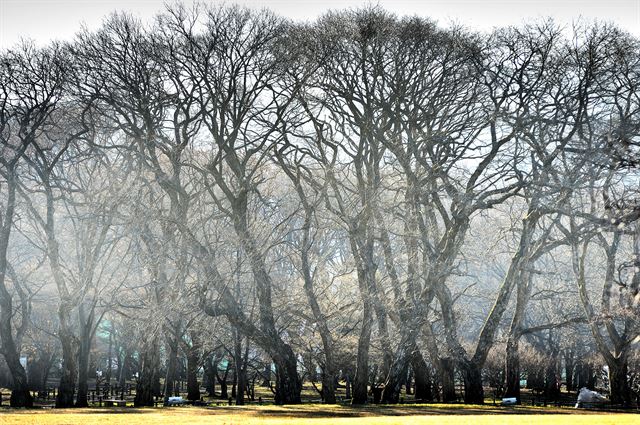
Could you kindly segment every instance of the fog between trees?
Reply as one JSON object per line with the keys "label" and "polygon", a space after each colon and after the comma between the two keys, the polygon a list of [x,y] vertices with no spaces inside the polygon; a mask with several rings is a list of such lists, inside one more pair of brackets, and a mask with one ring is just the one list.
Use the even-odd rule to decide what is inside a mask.
{"label": "fog between trees", "polygon": [[355,404],[367,403],[380,390],[383,402],[399,403],[403,389],[417,399],[482,403],[490,388],[500,395],[520,397],[520,380],[557,398],[560,380],[571,390],[581,385],[609,390],[611,403],[629,405],[639,388],[640,217],[637,156],[640,140],[640,41],[610,24],[577,26],[568,31],[547,20],[481,34],[415,17],[396,17],[377,7],[329,13],[311,24],[289,22],[269,12],[226,6],[190,10],[178,5],[161,12],[151,24],[118,13],[106,18],[100,30],[81,30],[73,42],[38,48],[26,42],[0,53],[1,220],[0,239],[0,346],[13,407],[32,405],[31,391],[57,386],[57,407],[86,406],[96,369],[102,371],[101,385],[121,388],[135,379],[135,405],[153,405],[154,396],[174,394],[177,380],[187,380],[188,399],[201,399],[200,385],[226,399],[232,383],[238,405],[251,396],[255,385],[269,385],[278,404],[300,403],[302,383],[311,383],[325,403],[335,403],[337,386],[346,386],[346,398]]}

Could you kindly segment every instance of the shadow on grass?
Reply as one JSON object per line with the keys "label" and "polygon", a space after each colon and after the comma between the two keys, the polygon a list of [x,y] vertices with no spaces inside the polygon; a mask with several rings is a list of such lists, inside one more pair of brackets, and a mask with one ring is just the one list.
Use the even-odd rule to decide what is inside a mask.
{"label": "shadow on grass", "polygon": [[[29,412],[71,414],[96,414],[100,415],[121,414],[125,415],[164,414],[171,416],[183,417],[187,415],[200,416],[216,416],[259,417],[311,419],[334,418],[383,417],[387,416],[394,417],[424,415],[452,415],[456,416],[479,415],[541,415],[556,414],[567,415],[588,413],[587,411],[574,409],[515,407],[506,407],[487,405],[371,405],[365,406],[330,405],[268,406],[239,406],[199,407],[143,408],[121,407],[83,408],[59,409],[52,408],[42,409],[0,409],[12,413]],[[605,413],[603,412],[588,412],[592,413]]]}

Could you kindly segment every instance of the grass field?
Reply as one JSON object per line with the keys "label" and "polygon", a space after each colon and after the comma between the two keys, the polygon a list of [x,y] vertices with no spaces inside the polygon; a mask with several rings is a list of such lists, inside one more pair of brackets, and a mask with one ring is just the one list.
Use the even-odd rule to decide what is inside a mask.
{"label": "grass field", "polygon": [[124,425],[158,424],[162,425],[259,424],[269,425],[284,424],[344,425],[357,424],[387,425],[396,424],[424,425],[431,424],[456,425],[547,424],[551,425],[580,424],[625,425],[640,424],[640,415],[632,413],[610,413],[568,409],[519,407],[507,408],[488,406],[439,405],[429,405],[352,407],[345,406],[306,405],[281,407],[275,406],[255,406],[206,408],[192,407],[135,409],[131,408],[115,408],[18,410],[0,409],[0,424],[12,425],[35,424],[42,425],[65,424],[101,424]]}

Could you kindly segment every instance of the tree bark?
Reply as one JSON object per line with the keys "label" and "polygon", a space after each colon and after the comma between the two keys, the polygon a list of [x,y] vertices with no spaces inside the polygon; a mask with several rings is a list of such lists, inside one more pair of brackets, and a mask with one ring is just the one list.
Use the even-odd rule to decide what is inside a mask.
{"label": "tree bark", "polygon": [[8,269],[7,254],[15,210],[16,185],[14,168],[10,166],[6,178],[8,191],[0,236],[0,351],[4,356],[8,368],[11,374],[13,382],[10,400],[10,407],[32,407],[34,401],[29,391],[27,375],[25,370],[20,362],[20,354],[14,338],[12,326],[13,304],[12,296],[7,289],[5,281]]}
{"label": "tree bark", "polygon": [[406,379],[409,364],[414,350],[418,350],[415,344],[416,333],[408,329],[403,329],[400,343],[395,355],[395,359],[387,373],[385,384],[382,395],[382,402],[386,404],[394,404],[399,402],[402,385]]}
{"label": "tree bark", "polygon": [[574,391],[574,379],[575,362],[574,353],[573,349],[566,349],[564,352],[564,359],[565,379],[567,393],[568,392]]}
{"label": "tree bark", "polygon": [[81,329],[78,347],[78,390],[76,402],[76,407],[88,407],[88,388],[89,366],[89,359],[91,347],[94,335],[95,309],[95,305],[89,306],[89,311],[87,315],[85,309],[85,304],[80,304],[78,311],[78,317]]}
{"label": "tree bark", "polygon": [[136,394],[134,400],[134,407],[150,407],[154,406],[154,386],[158,378],[158,368],[159,364],[158,353],[158,341],[154,338],[141,354],[141,369],[136,388]]}
{"label": "tree bark", "polygon": [[59,307],[58,314],[60,322],[59,337],[61,343],[63,358],[61,376],[55,404],[57,408],[66,408],[74,406],[75,385],[77,378],[77,366],[76,362],[77,350],[77,341],[70,328],[69,310],[68,303],[63,300]]}
{"label": "tree bark", "polygon": [[520,403],[520,372],[519,347],[519,336],[510,336],[507,343],[506,354],[506,359],[505,374],[506,380],[505,397],[514,397],[517,399],[517,403]]}
{"label": "tree bark", "polygon": [[78,352],[78,390],[76,403],[76,407],[88,407],[88,382],[89,364],[90,344],[90,340],[88,341],[83,337],[80,342],[80,346]]}
{"label": "tree bark", "polygon": [[411,368],[412,368],[415,381],[415,389],[414,396],[416,400],[424,401],[428,402],[433,401],[433,397],[431,377],[431,372],[429,367],[417,346],[416,346],[411,355]]}
{"label": "tree bark", "polygon": [[447,358],[441,358],[439,362],[440,366],[440,376],[442,387],[442,399],[443,403],[457,402],[457,395],[455,389],[455,372],[454,363],[451,358],[445,357]]}
{"label": "tree bark", "polygon": [[187,351],[187,399],[191,401],[199,401],[201,397],[200,392],[200,385],[197,378],[198,362],[198,354],[196,349],[192,348]]}
{"label": "tree bark", "polygon": [[365,299],[363,304],[363,315],[362,324],[358,340],[356,360],[356,368],[352,388],[352,404],[366,404],[368,400],[369,358],[369,353],[371,334],[372,308],[370,302]]}
{"label": "tree bark", "polygon": [[467,404],[484,404],[484,393],[482,381],[482,368],[478,365],[470,363],[462,370],[464,385],[464,402]]}
{"label": "tree bark", "polygon": [[207,393],[209,397],[216,397],[216,383],[218,364],[218,359],[213,360],[212,356],[208,356],[204,364],[204,376],[206,377],[205,382],[205,386]]}
{"label": "tree bark", "polygon": [[167,342],[169,350],[168,360],[164,386],[164,403],[168,403],[168,398],[174,394],[176,377],[177,360],[178,352],[178,341],[174,335],[168,335]]}
{"label": "tree bark", "polygon": [[607,363],[609,369],[608,374],[610,393],[610,400],[613,405],[621,405],[624,407],[630,407],[631,403],[631,391],[628,379],[628,363],[626,357],[619,357],[615,362]]}
{"label": "tree bark", "polygon": [[269,346],[264,348],[269,352],[274,361],[276,368],[276,389],[275,400],[276,404],[297,404],[301,402],[300,394],[302,387],[297,371],[297,359],[290,345],[283,341],[276,328],[271,294],[272,282],[265,263],[264,253],[260,252],[248,228],[247,219],[247,193],[242,191],[232,203],[233,207],[233,214],[234,228],[242,246],[249,259],[256,286],[261,330],[264,334],[264,339]]}
{"label": "tree bark", "polygon": [[221,378],[220,374],[219,376],[217,369],[216,374],[221,390],[220,398],[224,400],[224,399],[228,399],[228,387],[227,383],[228,375],[231,365],[231,362],[227,362],[227,366],[224,373]]}

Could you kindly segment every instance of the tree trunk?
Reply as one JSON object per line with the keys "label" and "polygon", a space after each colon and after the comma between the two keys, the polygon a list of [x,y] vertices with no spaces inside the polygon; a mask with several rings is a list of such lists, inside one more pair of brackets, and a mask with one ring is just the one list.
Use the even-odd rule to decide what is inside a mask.
{"label": "tree trunk", "polygon": [[420,351],[416,346],[411,355],[411,367],[413,371],[415,382],[415,399],[422,401],[432,401],[433,397],[431,377],[430,369]]}
{"label": "tree trunk", "polygon": [[554,338],[554,332],[550,329],[548,333],[548,347],[547,351],[549,354],[545,369],[545,395],[548,400],[557,400],[560,395],[559,361],[559,348],[558,343]]}
{"label": "tree trunk", "polygon": [[371,334],[372,309],[369,302],[365,300],[363,308],[363,316],[362,325],[358,341],[357,355],[356,360],[356,367],[352,390],[352,404],[366,404],[368,400],[368,393],[369,361],[369,353]]}
{"label": "tree trunk", "polygon": [[176,373],[177,363],[178,347],[178,343],[177,339],[172,336],[169,336],[167,342],[169,353],[165,378],[164,389],[164,403],[168,403],[169,397],[173,395],[175,389]]}
{"label": "tree trunk", "polygon": [[89,358],[93,336],[95,316],[95,306],[90,306],[89,310],[89,314],[86,314],[84,304],[80,304],[78,311],[78,316],[81,328],[79,345],[78,350],[78,391],[76,403],[76,407],[88,407],[88,386],[89,364]]}
{"label": "tree trunk", "polygon": [[218,363],[217,359],[213,361],[210,355],[206,360],[204,366],[205,386],[207,393],[209,397],[216,397],[216,376],[218,367]]}
{"label": "tree trunk", "polygon": [[235,339],[234,344],[234,353],[233,357],[234,363],[234,387],[232,393],[232,397],[234,397],[237,405],[244,405],[244,385],[243,372],[242,345],[241,337],[237,329],[234,332]]}
{"label": "tree trunk", "polygon": [[532,369],[527,370],[527,383],[526,385],[528,389],[541,390],[544,388],[544,369],[535,367]]}
{"label": "tree trunk", "polygon": [[78,351],[78,390],[76,403],[76,407],[88,407],[88,384],[90,341],[88,341],[83,337],[80,344],[80,348]]}
{"label": "tree trunk", "polygon": [[389,404],[394,404],[399,402],[399,399],[403,382],[405,381],[409,363],[409,358],[410,354],[404,349],[399,349],[396,353],[395,360],[388,371],[381,399],[382,403]]}
{"label": "tree trunk", "polygon": [[276,371],[276,386],[275,403],[280,405],[285,404],[297,404],[301,403],[301,399],[300,395],[302,386],[297,373],[297,361],[292,349],[288,344],[281,345],[281,354],[277,353],[272,353]]}
{"label": "tree trunk", "polygon": [[271,379],[272,366],[271,362],[268,362],[265,366],[264,368],[262,386],[266,387],[270,387]]}
{"label": "tree trunk", "polygon": [[[276,367],[276,389],[275,400],[276,404],[297,404],[301,402],[300,394],[302,387],[297,371],[297,359],[290,345],[284,342],[278,332],[273,313],[272,292],[272,280],[267,270],[264,253],[259,250],[249,230],[247,222],[247,192],[241,192],[232,204],[233,208],[233,214],[234,228],[242,246],[250,261],[249,261],[256,286],[256,293],[258,300],[260,327],[263,334],[263,348],[268,351],[273,359]],[[244,325],[238,322],[239,326]]]}
{"label": "tree trunk", "polygon": [[17,183],[15,179],[15,167],[10,167],[7,174],[6,181],[8,191],[5,210],[2,219],[0,237],[0,347],[13,380],[10,402],[10,407],[32,407],[33,400],[29,391],[26,372],[20,362],[20,352],[13,335],[12,323],[13,309],[13,300],[5,285],[5,280],[8,267],[7,254],[15,209],[15,198]]}
{"label": "tree trunk", "polygon": [[573,352],[566,349],[564,358],[565,362],[565,380],[567,393],[568,392],[574,391],[574,382],[573,377],[574,379],[575,360],[573,356]]}
{"label": "tree trunk", "polygon": [[440,377],[442,385],[442,399],[443,403],[448,403],[457,401],[457,397],[455,389],[455,372],[454,363],[451,358],[441,358],[439,362],[440,366]]}
{"label": "tree trunk", "polygon": [[200,386],[197,378],[198,362],[198,355],[195,349],[188,349],[187,356],[187,399],[191,401],[199,401],[201,396],[200,393]]}
{"label": "tree trunk", "polygon": [[231,362],[227,362],[227,366],[226,366],[224,374],[223,373],[222,377],[218,374],[216,370],[216,375],[218,379],[218,381],[220,385],[221,391],[220,398],[224,400],[229,398],[228,397],[228,386],[227,382],[229,371],[231,366]]}
{"label": "tree trunk", "polygon": [[304,280],[304,290],[318,327],[323,346],[325,361],[322,380],[322,398],[324,403],[331,404],[336,403],[335,388],[335,379],[336,371],[334,355],[333,339],[326,318],[323,313],[318,302],[314,289],[314,284],[309,257],[309,252],[311,249],[312,240],[310,235],[313,209],[308,203],[303,190],[298,180],[292,179],[296,185],[296,189],[305,208],[305,220],[303,228],[303,245],[301,253],[301,258],[302,272]]}
{"label": "tree trunk", "polygon": [[136,387],[136,394],[134,400],[134,406],[137,407],[154,406],[154,386],[156,383],[158,376],[158,343],[154,338],[149,347],[145,349],[141,356],[141,370]]}
{"label": "tree trunk", "polygon": [[110,325],[109,337],[108,348],[107,369],[105,372],[105,383],[107,388],[111,389],[111,378],[113,363],[112,357],[113,353],[112,349],[113,341],[113,322],[111,322]]}
{"label": "tree trunk", "polygon": [[[3,345],[5,360],[11,374],[13,381],[10,399],[10,407],[33,407],[33,399],[29,390],[27,376],[23,367],[15,350],[7,350]],[[11,322],[8,322],[10,328]]]}
{"label": "tree trunk", "polygon": [[613,405],[621,405],[625,407],[629,407],[631,403],[631,392],[628,380],[628,364],[625,357],[621,357],[615,362],[610,362],[608,365],[609,370],[608,374],[610,393],[610,400]]}
{"label": "tree trunk", "polygon": [[[6,364],[11,374],[13,381],[12,389],[10,399],[10,407],[33,407],[33,399],[29,390],[27,375],[20,361],[19,355],[13,343],[13,339],[10,319],[0,323],[0,329],[2,329],[2,339],[3,343],[2,348]],[[2,305],[2,315],[4,320],[5,307]],[[11,346],[4,345],[5,341],[11,343]]]}
{"label": "tree trunk", "polygon": [[506,380],[505,397],[515,397],[520,404],[520,373],[519,348],[519,337],[516,335],[510,335],[507,343],[506,354],[506,361],[505,372]]}
{"label": "tree trunk", "polygon": [[248,340],[245,349],[245,354],[243,359],[242,354],[242,342],[240,338],[239,332],[237,332],[237,341],[235,349],[236,364],[236,368],[238,371],[238,384],[236,396],[236,405],[244,405],[244,396],[247,389],[247,371],[249,348]]}
{"label": "tree trunk", "polygon": [[471,362],[463,368],[464,394],[464,402],[467,404],[484,404],[484,394],[482,381],[481,368]]}
{"label": "tree trunk", "polygon": [[77,378],[77,366],[76,362],[77,348],[75,337],[72,333],[69,327],[69,309],[66,302],[62,301],[59,307],[59,314],[60,324],[59,337],[62,347],[63,358],[61,375],[55,407],[60,408],[68,408],[74,406],[74,401],[75,385]]}
{"label": "tree trunk", "polygon": [[337,402],[336,397],[336,380],[335,373],[323,369],[322,378],[322,398],[325,404],[334,404]]}

